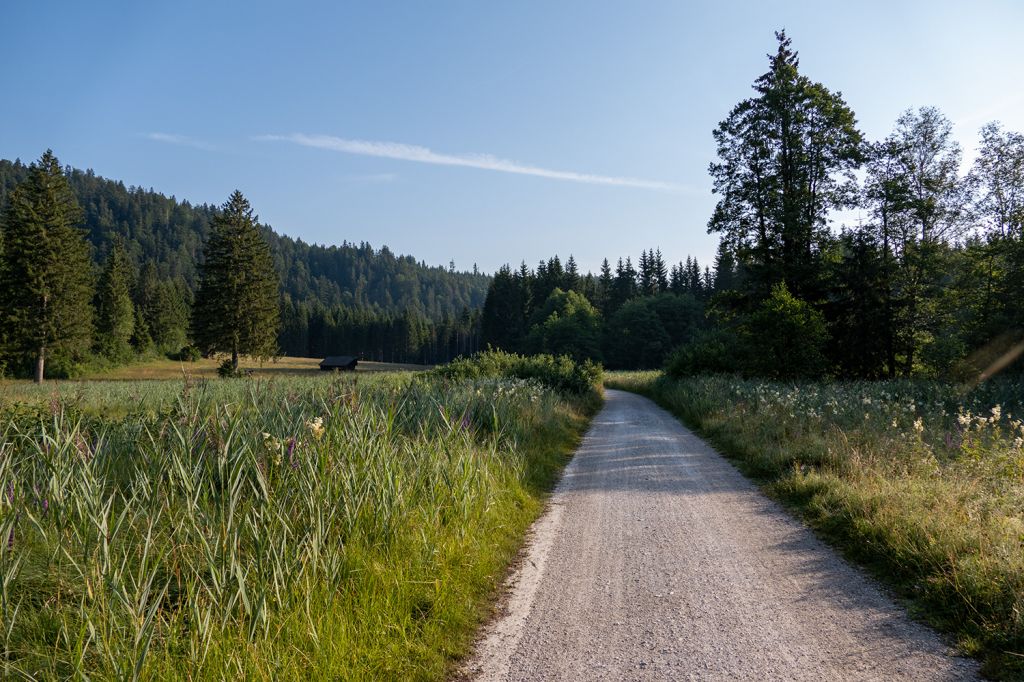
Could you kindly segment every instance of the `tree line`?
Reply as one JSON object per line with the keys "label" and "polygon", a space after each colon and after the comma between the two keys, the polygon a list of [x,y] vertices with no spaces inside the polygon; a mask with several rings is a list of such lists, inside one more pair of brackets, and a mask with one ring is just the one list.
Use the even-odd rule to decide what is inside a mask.
{"label": "tree line", "polygon": [[[854,112],[841,95],[801,74],[798,55],[783,31],[767,71],[753,83],[754,95],[738,103],[714,131],[718,159],[708,167],[719,199],[707,227],[721,239],[713,273],[684,264],[685,286],[676,267],[668,287],[660,254],[647,252],[638,271],[620,261],[613,275],[606,260],[599,275],[578,276],[550,261],[534,270],[502,268],[492,281],[483,313],[483,342],[511,350],[563,349],[571,354],[599,359],[614,367],[666,367],[678,374],[720,371],[787,378],[831,376],[866,379],[915,375],[975,377],[1002,366],[1020,367],[1024,321],[1024,135],[991,123],[981,128],[978,155],[967,173],[962,171],[963,152],[954,138],[951,122],[933,106],[906,110],[885,139],[870,142],[858,128]],[[838,210],[859,210],[860,219],[835,231],[829,222]]]}
{"label": "tree line", "polygon": [[[236,192],[221,208],[193,208],[151,192],[125,191],[122,185],[64,168],[49,150],[35,164],[7,164],[14,172],[0,175],[4,189],[0,219],[0,376],[71,376],[85,365],[125,363],[136,357],[158,354],[185,357],[223,353],[229,357],[227,372],[237,372],[239,354],[265,358],[281,354],[315,356],[348,352],[374,360],[434,363],[479,349],[478,312],[471,309],[484,275],[426,266],[367,246],[313,247],[277,235],[259,222],[244,196]],[[88,187],[110,190],[131,207],[117,231],[96,230],[111,221],[110,204],[100,199],[91,213],[81,207],[75,179],[89,201],[97,200]],[[357,285],[341,294],[341,285],[320,267],[326,262],[347,266]],[[153,219],[153,206],[166,209],[162,223]],[[201,246],[193,253],[192,241],[201,236]]]}
{"label": "tree line", "polygon": [[563,265],[558,255],[540,263],[532,270],[522,263],[517,270],[504,265],[494,276],[481,314],[481,335],[483,344],[516,353],[546,353],[599,361],[613,368],[659,368],[674,348],[689,341],[706,326],[705,312],[708,301],[718,292],[731,287],[736,273],[735,264],[729,252],[718,253],[713,270],[690,258],[668,266],[660,249],[643,250],[635,266],[630,256],[618,259],[614,269],[606,258],[597,274],[580,274],[572,255]]}

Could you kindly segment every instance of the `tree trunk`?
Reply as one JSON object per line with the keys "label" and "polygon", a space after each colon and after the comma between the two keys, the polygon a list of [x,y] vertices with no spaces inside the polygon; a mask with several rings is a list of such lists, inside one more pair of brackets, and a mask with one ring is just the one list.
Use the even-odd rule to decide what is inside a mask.
{"label": "tree trunk", "polygon": [[237,373],[239,362],[239,356],[237,346],[233,346],[232,351],[232,369]]}
{"label": "tree trunk", "polygon": [[40,346],[38,353],[34,380],[36,384],[42,383],[44,377],[45,361],[45,346]]}

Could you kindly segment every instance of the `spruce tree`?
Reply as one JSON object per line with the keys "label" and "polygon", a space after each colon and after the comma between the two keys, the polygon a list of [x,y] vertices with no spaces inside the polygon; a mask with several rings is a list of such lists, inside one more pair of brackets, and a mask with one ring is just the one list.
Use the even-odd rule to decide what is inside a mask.
{"label": "spruce tree", "polygon": [[135,327],[135,309],[130,295],[134,278],[127,254],[121,244],[117,242],[109,255],[99,281],[96,302],[96,349],[98,353],[112,360],[126,360],[131,353],[131,342]]}
{"label": "spruce tree", "polygon": [[279,295],[279,280],[274,268],[269,246],[261,233],[249,202],[236,189],[212,222],[210,235],[204,249],[204,261],[200,268],[200,284],[196,297],[192,321],[194,342],[205,355],[230,354],[232,371],[237,371],[239,355],[249,355],[263,360],[277,354],[277,338],[280,322]]}
{"label": "spruce tree", "polygon": [[30,166],[27,177],[11,192],[3,214],[3,251],[0,257],[0,325],[5,331],[6,352],[18,367],[34,363],[34,378],[37,383],[43,381],[47,358],[58,358],[74,362],[89,350],[92,331],[92,272],[89,247],[79,226],[81,210],[55,155],[48,149],[39,160]]}

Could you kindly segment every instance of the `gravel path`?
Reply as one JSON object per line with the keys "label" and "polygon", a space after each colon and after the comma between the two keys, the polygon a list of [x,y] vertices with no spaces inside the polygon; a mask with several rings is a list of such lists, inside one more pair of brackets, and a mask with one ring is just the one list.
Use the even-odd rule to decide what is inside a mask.
{"label": "gravel path", "polygon": [[976,678],[975,663],[954,656],[933,632],[913,621],[869,580],[768,499],[701,440],[647,398],[612,390],[553,496],[548,512],[536,523],[520,569],[511,577],[504,613],[487,627],[463,673],[478,680],[768,680],[899,680],[959,680]]}

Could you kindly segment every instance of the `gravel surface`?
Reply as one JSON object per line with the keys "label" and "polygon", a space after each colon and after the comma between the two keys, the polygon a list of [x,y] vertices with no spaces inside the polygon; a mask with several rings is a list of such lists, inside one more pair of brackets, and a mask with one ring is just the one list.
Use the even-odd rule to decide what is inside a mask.
{"label": "gravel surface", "polygon": [[956,657],[934,632],[914,622],[867,577],[846,562],[766,497],[707,445],[654,403],[638,395],[608,390],[606,405],[596,418],[552,498],[548,512],[535,524],[519,569],[510,577],[503,613],[488,626],[462,674],[478,680],[769,680],[959,680],[976,678],[975,662]]}

